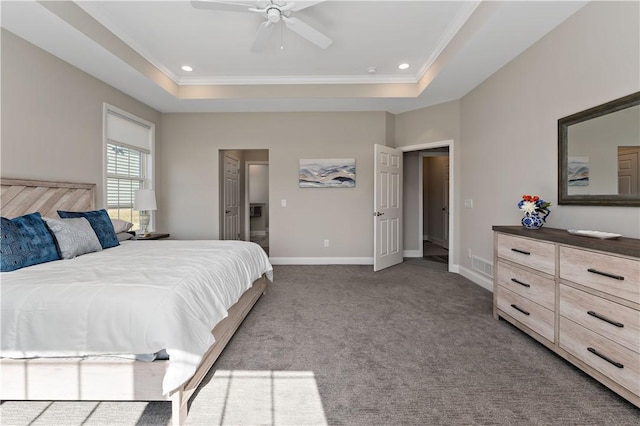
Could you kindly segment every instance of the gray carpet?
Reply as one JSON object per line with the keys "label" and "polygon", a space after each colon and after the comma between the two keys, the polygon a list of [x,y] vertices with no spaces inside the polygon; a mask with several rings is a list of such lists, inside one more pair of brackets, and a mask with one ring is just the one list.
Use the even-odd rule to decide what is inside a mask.
{"label": "gray carpet", "polygon": [[[493,320],[491,294],[460,276],[414,264],[403,264],[374,274],[369,266],[276,266],[275,283],[255,307],[212,370],[192,401],[187,424],[200,425],[227,424],[322,424],[341,425],[512,424],[639,425],[639,410],[507,323]],[[2,403],[0,420],[3,425],[52,424],[75,425],[167,425],[170,413],[169,403],[15,402]]]}

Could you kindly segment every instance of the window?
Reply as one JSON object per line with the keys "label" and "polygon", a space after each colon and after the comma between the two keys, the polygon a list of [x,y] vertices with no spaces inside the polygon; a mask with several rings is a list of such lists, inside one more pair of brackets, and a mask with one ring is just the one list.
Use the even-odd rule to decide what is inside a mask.
{"label": "window", "polygon": [[[107,143],[107,206],[110,217],[125,220],[133,223],[138,226],[139,222],[138,213],[133,211],[133,204],[135,191],[144,187],[143,159],[146,154],[136,150],[120,145]],[[139,229],[135,225],[135,229]]]}
{"label": "window", "polygon": [[135,192],[140,189],[146,188],[153,189],[152,172],[152,153],[154,133],[154,125],[125,112],[105,104],[105,121],[106,177],[105,194],[107,210],[111,218],[116,218],[130,222],[134,224],[133,229],[139,229],[139,212],[133,209]]}

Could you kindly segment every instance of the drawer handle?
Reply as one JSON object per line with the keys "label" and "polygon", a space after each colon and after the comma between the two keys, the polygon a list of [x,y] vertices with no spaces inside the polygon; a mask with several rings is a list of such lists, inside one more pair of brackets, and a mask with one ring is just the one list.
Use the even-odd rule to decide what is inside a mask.
{"label": "drawer handle", "polygon": [[511,248],[512,251],[523,254],[528,255],[532,254],[531,253],[527,251],[522,250],[514,248]]}
{"label": "drawer handle", "polygon": [[597,356],[610,363],[620,369],[624,368],[624,365],[620,363],[613,360],[605,355],[604,355],[600,353],[595,349],[591,347],[588,347],[587,350]]}
{"label": "drawer handle", "polygon": [[597,270],[589,267],[588,272],[600,275],[619,280],[624,280],[624,276],[616,275],[600,271]]}
{"label": "drawer handle", "polygon": [[593,311],[587,311],[588,315],[592,316],[608,323],[620,328],[624,328],[624,324],[621,323],[607,318]]}
{"label": "drawer handle", "polygon": [[522,313],[528,316],[530,315],[530,313],[526,311],[514,304],[511,304],[511,308],[512,307]]}
{"label": "drawer handle", "polygon": [[511,281],[518,284],[528,288],[531,286],[529,284],[522,282],[515,278],[511,278]]}

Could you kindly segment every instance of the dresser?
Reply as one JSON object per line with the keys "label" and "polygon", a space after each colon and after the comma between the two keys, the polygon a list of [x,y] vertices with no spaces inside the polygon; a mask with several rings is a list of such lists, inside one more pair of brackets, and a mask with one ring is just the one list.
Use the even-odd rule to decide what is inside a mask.
{"label": "dresser", "polygon": [[494,317],[504,319],[640,408],[640,240],[628,238],[605,240],[569,234],[566,230],[549,228],[529,230],[519,226],[494,226]]}

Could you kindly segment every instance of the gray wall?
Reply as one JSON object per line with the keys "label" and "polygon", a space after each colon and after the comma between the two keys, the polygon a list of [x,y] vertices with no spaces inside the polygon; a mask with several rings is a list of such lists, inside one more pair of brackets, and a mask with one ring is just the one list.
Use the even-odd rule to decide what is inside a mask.
{"label": "gray wall", "polygon": [[[640,208],[621,207],[557,206],[557,119],[640,90],[640,14],[638,2],[613,3],[595,2],[589,4],[462,99],[461,163],[462,199],[474,199],[474,208],[462,210],[460,237],[462,254],[468,249],[486,259],[492,259],[492,225],[518,225],[522,215],[516,205],[522,194],[536,194],[553,204],[546,227],[588,229],[620,233],[629,237],[640,237]],[[469,259],[462,257],[467,267]]]}
{"label": "gray wall", "polygon": [[[395,133],[396,147],[400,147],[452,140],[454,145],[454,149],[460,145],[460,100],[449,102],[396,115]],[[419,204],[418,166],[421,159],[417,152],[408,152],[404,154],[405,160],[405,172],[404,195],[404,240],[405,250],[418,250],[423,236],[420,232]],[[450,206],[452,226],[456,229],[460,226],[456,209],[460,209],[460,157],[458,153],[454,158],[454,171],[457,175],[454,180],[454,190],[457,195],[455,199],[450,199]],[[456,264],[458,253],[450,252],[454,264]],[[447,148],[437,148],[428,151],[441,151]]]}
{"label": "gray wall", "polygon": [[[397,115],[395,125],[396,143],[398,147],[453,139],[455,148],[455,183],[456,199],[451,201],[451,210],[458,212],[453,224],[457,231],[457,253],[450,253],[455,264],[470,271],[469,252],[491,262],[493,248],[492,225],[518,225],[522,215],[516,205],[523,193],[538,194],[553,204],[547,226],[559,228],[577,228],[616,232],[631,237],[640,237],[640,208],[557,206],[557,119],[640,90],[640,4],[636,2],[593,2],[586,6],[518,57],[498,71],[460,100]],[[405,235],[412,235],[418,224],[406,221]],[[473,199],[474,209],[462,209],[464,199]],[[405,209],[413,208],[405,197]]]}
{"label": "gray wall", "polygon": [[[386,144],[386,114],[382,112],[341,113],[234,113],[162,114],[162,138],[159,149],[164,153],[159,166],[162,170],[161,185],[164,196],[172,198],[170,204],[160,217],[161,228],[170,230],[174,237],[187,239],[218,238],[219,208],[219,149],[268,149],[270,169],[270,255],[277,258],[288,257],[344,257],[371,258],[373,251],[373,144]],[[298,160],[302,158],[341,158],[356,158],[356,188],[334,189],[298,188]],[[323,248],[324,239],[330,240],[330,248]],[[287,207],[280,206],[283,199],[287,199]]]}
{"label": "gray wall", "polygon": [[[420,188],[419,181],[420,177],[419,172],[419,163],[422,159],[417,151],[405,153],[403,157],[403,222],[403,242],[405,251],[415,251],[419,250],[422,243],[422,236],[419,227],[419,192]],[[405,255],[410,254],[409,258],[417,255],[416,253],[405,253]]]}
{"label": "gray wall", "polygon": [[[157,124],[156,185],[158,192],[158,227],[178,238],[217,238],[219,221],[219,150],[268,149],[270,154],[271,254],[276,257],[368,257],[372,256],[373,143],[403,146],[454,139],[456,200],[451,200],[458,251],[451,254],[454,263],[469,268],[468,250],[488,260],[492,259],[492,224],[518,224],[521,216],[516,204],[523,193],[535,193],[553,203],[548,227],[596,229],[640,238],[640,208],[557,206],[557,119],[639,90],[640,60],[640,5],[636,2],[592,2],[460,100],[397,115],[385,113],[309,113],[161,114],[3,30],[2,37],[2,176],[90,182],[98,183],[99,205],[102,201],[102,101],[109,103]],[[297,182],[298,158],[356,157],[358,183],[354,189],[300,189]],[[416,185],[405,188],[405,209],[417,212],[417,206]],[[405,236],[418,232],[418,215],[406,223]],[[461,209],[463,199],[474,199],[474,209]],[[321,246],[324,239],[332,241],[328,249]],[[288,207],[280,207],[281,199],[287,199]]]}
{"label": "gray wall", "polygon": [[[97,205],[101,208],[104,202],[103,179],[103,101],[156,124],[156,141],[161,137],[159,130],[160,113],[153,109],[6,31],[2,29],[1,40],[2,85],[1,102],[2,117],[1,140],[1,173],[2,177],[93,183],[97,184]],[[167,200],[160,195],[157,201],[161,208]]]}

